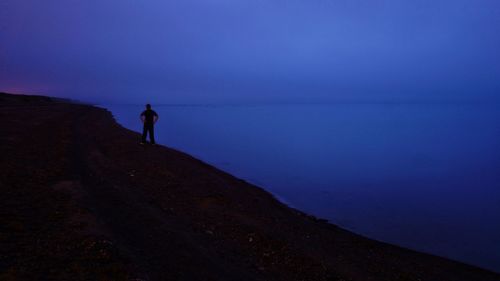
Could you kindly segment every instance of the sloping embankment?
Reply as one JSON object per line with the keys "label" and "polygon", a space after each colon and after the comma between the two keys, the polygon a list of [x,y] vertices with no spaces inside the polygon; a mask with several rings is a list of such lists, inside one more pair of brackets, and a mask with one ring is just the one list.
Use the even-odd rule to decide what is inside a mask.
{"label": "sloping embankment", "polygon": [[402,280],[478,281],[500,280],[499,275],[464,264],[367,239],[283,205],[262,189],[238,179],[185,154],[162,146],[140,146],[139,135],[118,125],[107,110],[40,97],[24,97],[0,94],[0,156],[0,280],[129,280],[135,278],[146,280]]}

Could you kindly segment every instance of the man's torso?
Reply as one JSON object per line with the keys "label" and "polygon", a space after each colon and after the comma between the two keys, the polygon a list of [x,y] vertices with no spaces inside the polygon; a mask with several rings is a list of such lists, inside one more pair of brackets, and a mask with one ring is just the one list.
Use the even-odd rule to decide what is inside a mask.
{"label": "man's torso", "polygon": [[157,114],[154,110],[146,110],[141,113],[142,114],[140,115],[145,117],[145,124],[152,125],[154,122],[154,117],[158,115]]}

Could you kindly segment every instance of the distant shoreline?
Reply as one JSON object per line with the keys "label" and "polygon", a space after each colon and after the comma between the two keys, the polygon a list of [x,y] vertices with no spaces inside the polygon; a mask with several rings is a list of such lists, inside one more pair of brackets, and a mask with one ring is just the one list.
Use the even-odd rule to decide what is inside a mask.
{"label": "distant shoreline", "polygon": [[[338,101],[336,102],[282,102],[269,102],[255,103],[251,102],[241,103],[165,103],[159,103],[154,105],[157,107],[248,107],[271,106],[294,106],[301,105],[322,106],[345,105],[477,105],[496,106],[500,105],[500,101],[403,101],[399,102],[393,101]],[[108,103],[90,103],[91,105],[100,106],[110,105],[125,106],[143,106],[142,104],[136,103],[131,104],[115,103],[110,102]]]}

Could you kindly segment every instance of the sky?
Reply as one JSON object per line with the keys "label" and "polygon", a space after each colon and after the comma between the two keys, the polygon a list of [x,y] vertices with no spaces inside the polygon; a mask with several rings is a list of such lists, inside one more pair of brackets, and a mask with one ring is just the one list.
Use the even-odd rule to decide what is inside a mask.
{"label": "sky", "polygon": [[173,1],[169,0],[1,0],[0,5],[0,91],[19,93],[34,93],[102,103],[212,103],[291,102],[381,101],[401,102],[424,101],[500,101],[500,0],[194,0]]}

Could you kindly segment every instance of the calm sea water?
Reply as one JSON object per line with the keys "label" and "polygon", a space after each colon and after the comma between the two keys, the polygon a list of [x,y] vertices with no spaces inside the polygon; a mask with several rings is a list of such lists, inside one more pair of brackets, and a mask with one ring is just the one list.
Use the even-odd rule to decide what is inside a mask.
{"label": "calm sea water", "polygon": [[[366,236],[417,250],[451,258],[500,272],[500,107],[495,105],[432,104],[336,104],[330,105],[194,106],[154,106],[160,117],[156,127],[157,142],[181,150],[248,181],[263,187],[289,205]],[[110,110],[123,126],[136,131],[142,131],[139,115],[144,106],[102,105]]]}

